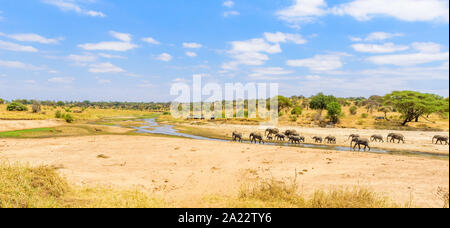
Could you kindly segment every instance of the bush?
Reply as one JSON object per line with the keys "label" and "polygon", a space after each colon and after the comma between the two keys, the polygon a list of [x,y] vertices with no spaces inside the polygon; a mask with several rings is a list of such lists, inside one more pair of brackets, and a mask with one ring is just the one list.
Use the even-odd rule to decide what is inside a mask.
{"label": "bush", "polygon": [[57,110],[55,114],[55,118],[59,118],[57,119],[62,118],[62,114],[60,110]]}
{"label": "bush", "polygon": [[302,115],[302,111],[303,111],[302,107],[298,106],[295,106],[291,112],[292,115],[296,115],[297,116]]}
{"label": "bush", "polygon": [[366,113],[364,113],[360,116],[365,119],[366,118],[368,118],[368,114]]}
{"label": "bush", "polygon": [[68,123],[72,123],[74,121],[73,117],[69,114],[65,114],[63,117],[64,120]]}
{"label": "bush", "polygon": [[33,101],[32,108],[32,112],[35,113],[39,113],[41,110],[41,104],[39,102],[35,101]]}
{"label": "bush", "polygon": [[358,108],[356,106],[352,106],[350,109],[350,114],[352,115],[356,115],[357,113]]}
{"label": "bush", "polygon": [[0,104],[4,104],[5,102],[6,101],[0,98]]}
{"label": "bush", "polygon": [[291,117],[290,115],[290,119],[292,122],[296,122],[298,120],[297,116],[293,115]]}
{"label": "bush", "polygon": [[10,103],[7,107],[7,110],[10,111],[26,111],[29,109],[26,106],[21,103],[15,102]]}

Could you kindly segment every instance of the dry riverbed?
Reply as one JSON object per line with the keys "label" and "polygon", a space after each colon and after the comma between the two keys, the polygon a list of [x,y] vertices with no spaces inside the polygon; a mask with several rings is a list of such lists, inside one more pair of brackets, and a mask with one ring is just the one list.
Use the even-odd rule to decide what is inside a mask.
{"label": "dry riverbed", "polygon": [[243,185],[262,178],[274,178],[288,181],[297,175],[297,183],[303,193],[309,194],[315,191],[347,187],[368,187],[376,192],[384,194],[400,204],[408,203],[411,199],[416,206],[425,207],[442,207],[442,201],[437,195],[438,188],[449,189],[449,161],[431,158],[348,152],[338,152],[313,149],[253,145],[233,143],[159,137],[109,135],[62,138],[30,139],[0,139],[0,161],[27,163],[31,165],[50,165],[57,168],[71,183],[79,185],[96,186],[100,185],[128,189],[136,188],[160,196],[176,205],[194,207],[203,197],[211,195],[236,196]]}

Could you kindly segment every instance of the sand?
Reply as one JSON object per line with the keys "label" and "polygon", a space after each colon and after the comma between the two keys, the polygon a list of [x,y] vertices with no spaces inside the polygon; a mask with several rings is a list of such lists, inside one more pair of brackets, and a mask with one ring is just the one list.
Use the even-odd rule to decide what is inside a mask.
{"label": "sand", "polygon": [[[400,133],[404,135],[406,139],[406,144],[372,142],[371,147],[392,150],[416,152],[424,152],[444,154],[449,154],[449,145],[440,145],[432,144],[432,138],[436,135],[449,135],[449,132],[436,132],[414,131],[402,131],[384,130],[362,129],[336,128],[313,128],[291,127],[277,127],[283,132],[289,129],[294,129],[301,135],[306,137],[306,143],[313,143],[312,136],[319,136],[324,138],[329,135],[337,137],[337,145],[349,147],[351,142],[348,139],[350,134],[358,134],[369,139],[373,135],[378,134],[383,136],[385,141],[388,134],[391,133]],[[206,125],[183,125],[185,126],[208,129],[214,132],[231,138],[231,134],[235,130],[243,133],[245,138],[247,138],[251,132],[259,132],[264,134],[264,130],[268,127],[260,126],[241,125],[219,124],[210,124]]]}
{"label": "sand", "polygon": [[[242,144],[227,142],[219,142],[159,137],[133,136],[87,136],[83,137],[35,139],[0,139],[0,161],[27,163],[31,165],[53,165],[60,168],[59,172],[74,184],[86,186],[108,186],[127,189],[136,188],[164,198],[181,206],[196,207],[193,203],[208,195],[237,196],[240,187],[260,178],[273,178],[288,180],[298,174],[297,183],[303,193],[309,194],[317,190],[324,190],[345,187],[366,187],[390,197],[398,203],[408,203],[411,198],[416,205],[422,207],[443,207],[443,202],[436,195],[438,187],[449,188],[449,161],[430,158],[366,153],[322,151],[324,150]],[[100,154],[106,155],[109,159],[97,158]]]}

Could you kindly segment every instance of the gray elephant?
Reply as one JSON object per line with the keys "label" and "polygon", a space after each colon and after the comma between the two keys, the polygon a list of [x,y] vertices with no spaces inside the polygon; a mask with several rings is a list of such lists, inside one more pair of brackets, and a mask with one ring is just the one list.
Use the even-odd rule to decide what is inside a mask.
{"label": "gray elephant", "polygon": [[437,145],[440,141],[441,146],[442,144],[449,145],[449,137],[447,136],[443,136],[437,135],[435,136],[434,136],[432,141],[434,144],[434,140],[436,140],[436,143]]}
{"label": "gray elephant", "polygon": [[291,136],[287,137],[289,138],[289,143],[294,144],[300,144],[303,140],[303,143],[305,139],[304,137],[296,136]]}
{"label": "gray elephant", "polygon": [[289,136],[287,137],[292,136],[299,136],[299,135],[296,130],[286,130],[284,133],[284,135]]}
{"label": "gray elephant", "polygon": [[358,134],[351,134],[347,140],[353,139],[352,140],[355,138],[359,138],[361,136]]}
{"label": "gray elephant", "polygon": [[405,143],[405,137],[401,134],[396,133],[393,133],[389,134],[387,138],[388,142],[395,143],[395,140],[398,140],[398,143],[403,142],[404,145]]}
{"label": "gray elephant", "polygon": [[275,140],[280,141],[285,141],[286,136],[282,134],[279,133],[275,135]]}
{"label": "gray elephant", "polygon": [[336,137],[332,136],[328,136],[325,138],[325,142],[329,144],[336,144],[337,142],[337,141]]}
{"label": "gray elephant", "polygon": [[250,136],[250,140],[252,144],[254,142],[256,145],[258,139],[259,143],[260,145],[261,143],[264,144],[263,136],[259,133],[251,133]]}
{"label": "gray elephant", "polygon": [[311,138],[313,139],[315,143],[322,143],[323,142],[323,138],[318,136],[315,136]]}
{"label": "gray elephant", "polygon": [[372,135],[370,139],[371,142],[383,142],[384,144],[384,140],[383,136],[379,135]]}
{"label": "gray elephant", "polygon": [[275,128],[268,128],[267,130],[266,128],[265,135],[266,136],[268,135],[269,136],[277,134],[280,132],[279,129]]}
{"label": "gray elephant", "polygon": [[351,143],[350,147],[352,147],[354,141],[354,143],[355,143],[353,147],[353,150],[355,150],[357,146],[359,147],[359,151],[361,151],[361,146],[364,146],[364,150],[365,152],[368,147],[369,151],[371,150],[371,149],[369,145],[369,140],[364,138],[361,138],[357,137],[359,138],[354,138]]}
{"label": "gray elephant", "polygon": [[238,142],[242,142],[243,141],[242,139],[243,135],[242,134],[235,131],[232,133],[233,141],[233,142],[238,141]]}

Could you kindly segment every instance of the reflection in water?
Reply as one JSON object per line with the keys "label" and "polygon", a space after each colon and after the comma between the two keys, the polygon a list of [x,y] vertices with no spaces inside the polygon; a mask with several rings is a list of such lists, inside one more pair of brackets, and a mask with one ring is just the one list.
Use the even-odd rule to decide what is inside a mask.
{"label": "reflection in water", "polygon": [[[138,133],[145,133],[158,134],[182,137],[201,140],[203,140],[229,142],[229,140],[216,139],[212,138],[205,137],[192,135],[178,132],[172,125],[161,125],[156,123],[155,119],[147,119],[143,120],[148,124],[145,126],[139,127],[135,127]],[[299,147],[317,149],[333,150],[338,151],[352,151],[352,148],[343,146],[324,145],[310,144],[292,145],[285,142],[279,143],[267,143],[264,145],[286,146],[295,147]],[[437,157],[448,158],[449,155],[432,153],[418,152],[391,151],[377,148],[372,148],[371,153],[395,154],[414,155],[419,155],[433,157]],[[250,143],[249,141],[245,143]]]}

